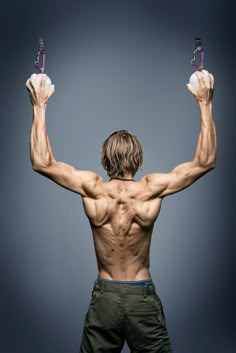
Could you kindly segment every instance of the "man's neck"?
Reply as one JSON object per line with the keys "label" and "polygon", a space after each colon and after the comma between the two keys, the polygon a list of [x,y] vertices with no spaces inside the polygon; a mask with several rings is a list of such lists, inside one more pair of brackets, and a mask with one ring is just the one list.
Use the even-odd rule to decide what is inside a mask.
{"label": "man's neck", "polygon": [[134,180],[131,174],[126,174],[123,176],[118,176],[120,175],[112,177],[111,176],[110,180],[117,179],[115,180],[128,181],[134,181]]}
{"label": "man's neck", "polygon": [[115,178],[115,180],[128,181],[134,181],[134,179],[132,178],[116,177],[111,177],[110,180],[114,180]]}

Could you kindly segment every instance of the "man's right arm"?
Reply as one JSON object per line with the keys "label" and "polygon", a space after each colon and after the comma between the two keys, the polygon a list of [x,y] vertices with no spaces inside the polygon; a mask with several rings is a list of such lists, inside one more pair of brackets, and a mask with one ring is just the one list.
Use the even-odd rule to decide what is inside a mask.
{"label": "man's right arm", "polygon": [[214,168],[216,163],[216,130],[212,115],[213,80],[210,75],[206,81],[199,75],[199,88],[194,89],[188,85],[188,89],[195,97],[199,104],[201,115],[201,126],[197,145],[194,159],[192,161],[181,164],[177,166],[168,173],[155,173],[145,176],[144,179],[151,193],[159,197],[163,197],[180,191],[191,185],[202,176]]}
{"label": "man's right arm", "polygon": [[33,107],[33,117],[30,140],[30,155],[33,169],[37,172],[49,178],[61,186],[82,196],[97,197],[99,182],[103,180],[97,173],[90,171],[86,171],[76,170],[72,165],[57,161],[54,157],[46,129],[46,118],[45,120],[47,101],[54,91],[54,86],[46,87],[45,83],[46,75],[43,77],[39,86],[34,84],[34,76],[27,81],[26,85],[30,93],[31,102]]}

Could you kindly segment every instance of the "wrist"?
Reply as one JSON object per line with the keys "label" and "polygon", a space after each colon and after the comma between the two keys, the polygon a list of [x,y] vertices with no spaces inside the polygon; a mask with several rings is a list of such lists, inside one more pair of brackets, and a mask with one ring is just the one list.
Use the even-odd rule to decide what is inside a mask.
{"label": "wrist", "polygon": [[201,110],[212,110],[212,101],[208,101],[204,102],[206,101],[201,101],[200,103],[199,101],[199,106]]}
{"label": "wrist", "polygon": [[36,113],[45,112],[46,108],[46,105],[40,106],[42,105],[33,105],[33,111]]}

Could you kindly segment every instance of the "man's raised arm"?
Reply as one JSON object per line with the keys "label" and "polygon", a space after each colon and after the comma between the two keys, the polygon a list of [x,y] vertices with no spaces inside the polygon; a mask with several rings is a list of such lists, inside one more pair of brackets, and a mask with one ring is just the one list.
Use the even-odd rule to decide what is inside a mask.
{"label": "man's raised arm", "polygon": [[68,190],[81,194],[81,196],[89,196],[93,197],[96,189],[97,183],[102,179],[96,173],[88,171],[78,171],[72,166],[65,163],[56,161],[54,157],[47,133],[45,117],[47,104],[48,100],[54,92],[54,85],[51,84],[49,78],[44,74],[39,74],[40,76],[33,74],[30,79],[27,80],[26,85],[30,94],[30,98],[33,108],[33,117],[30,140],[30,155],[33,169],[37,172],[49,178]]}
{"label": "man's raised arm", "polygon": [[214,168],[216,164],[216,150],[217,146],[216,139],[216,130],[212,115],[212,106],[213,90],[214,81],[213,76],[209,74],[204,78],[200,72],[196,72],[199,82],[199,88],[194,88],[188,84],[187,87],[190,92],[194,95],[199,104],[201,116],[201,124],[199,136],[195,154],[193,161],[184,163],[177,166],[168,173],[155,173],[145,176],[144,178],[151,193],[159,197],[163,197],[180,191],[191,185],[202,176]]}

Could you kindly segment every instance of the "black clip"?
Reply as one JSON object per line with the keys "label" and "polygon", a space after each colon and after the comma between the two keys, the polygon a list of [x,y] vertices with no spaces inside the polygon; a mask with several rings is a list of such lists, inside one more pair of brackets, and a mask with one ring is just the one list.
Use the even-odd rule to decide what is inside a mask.
{"label": "black clip", "polygon": [[202,42],[201,38],[195,38],[196,49],[199,51],[203,50],[202,49]]}

